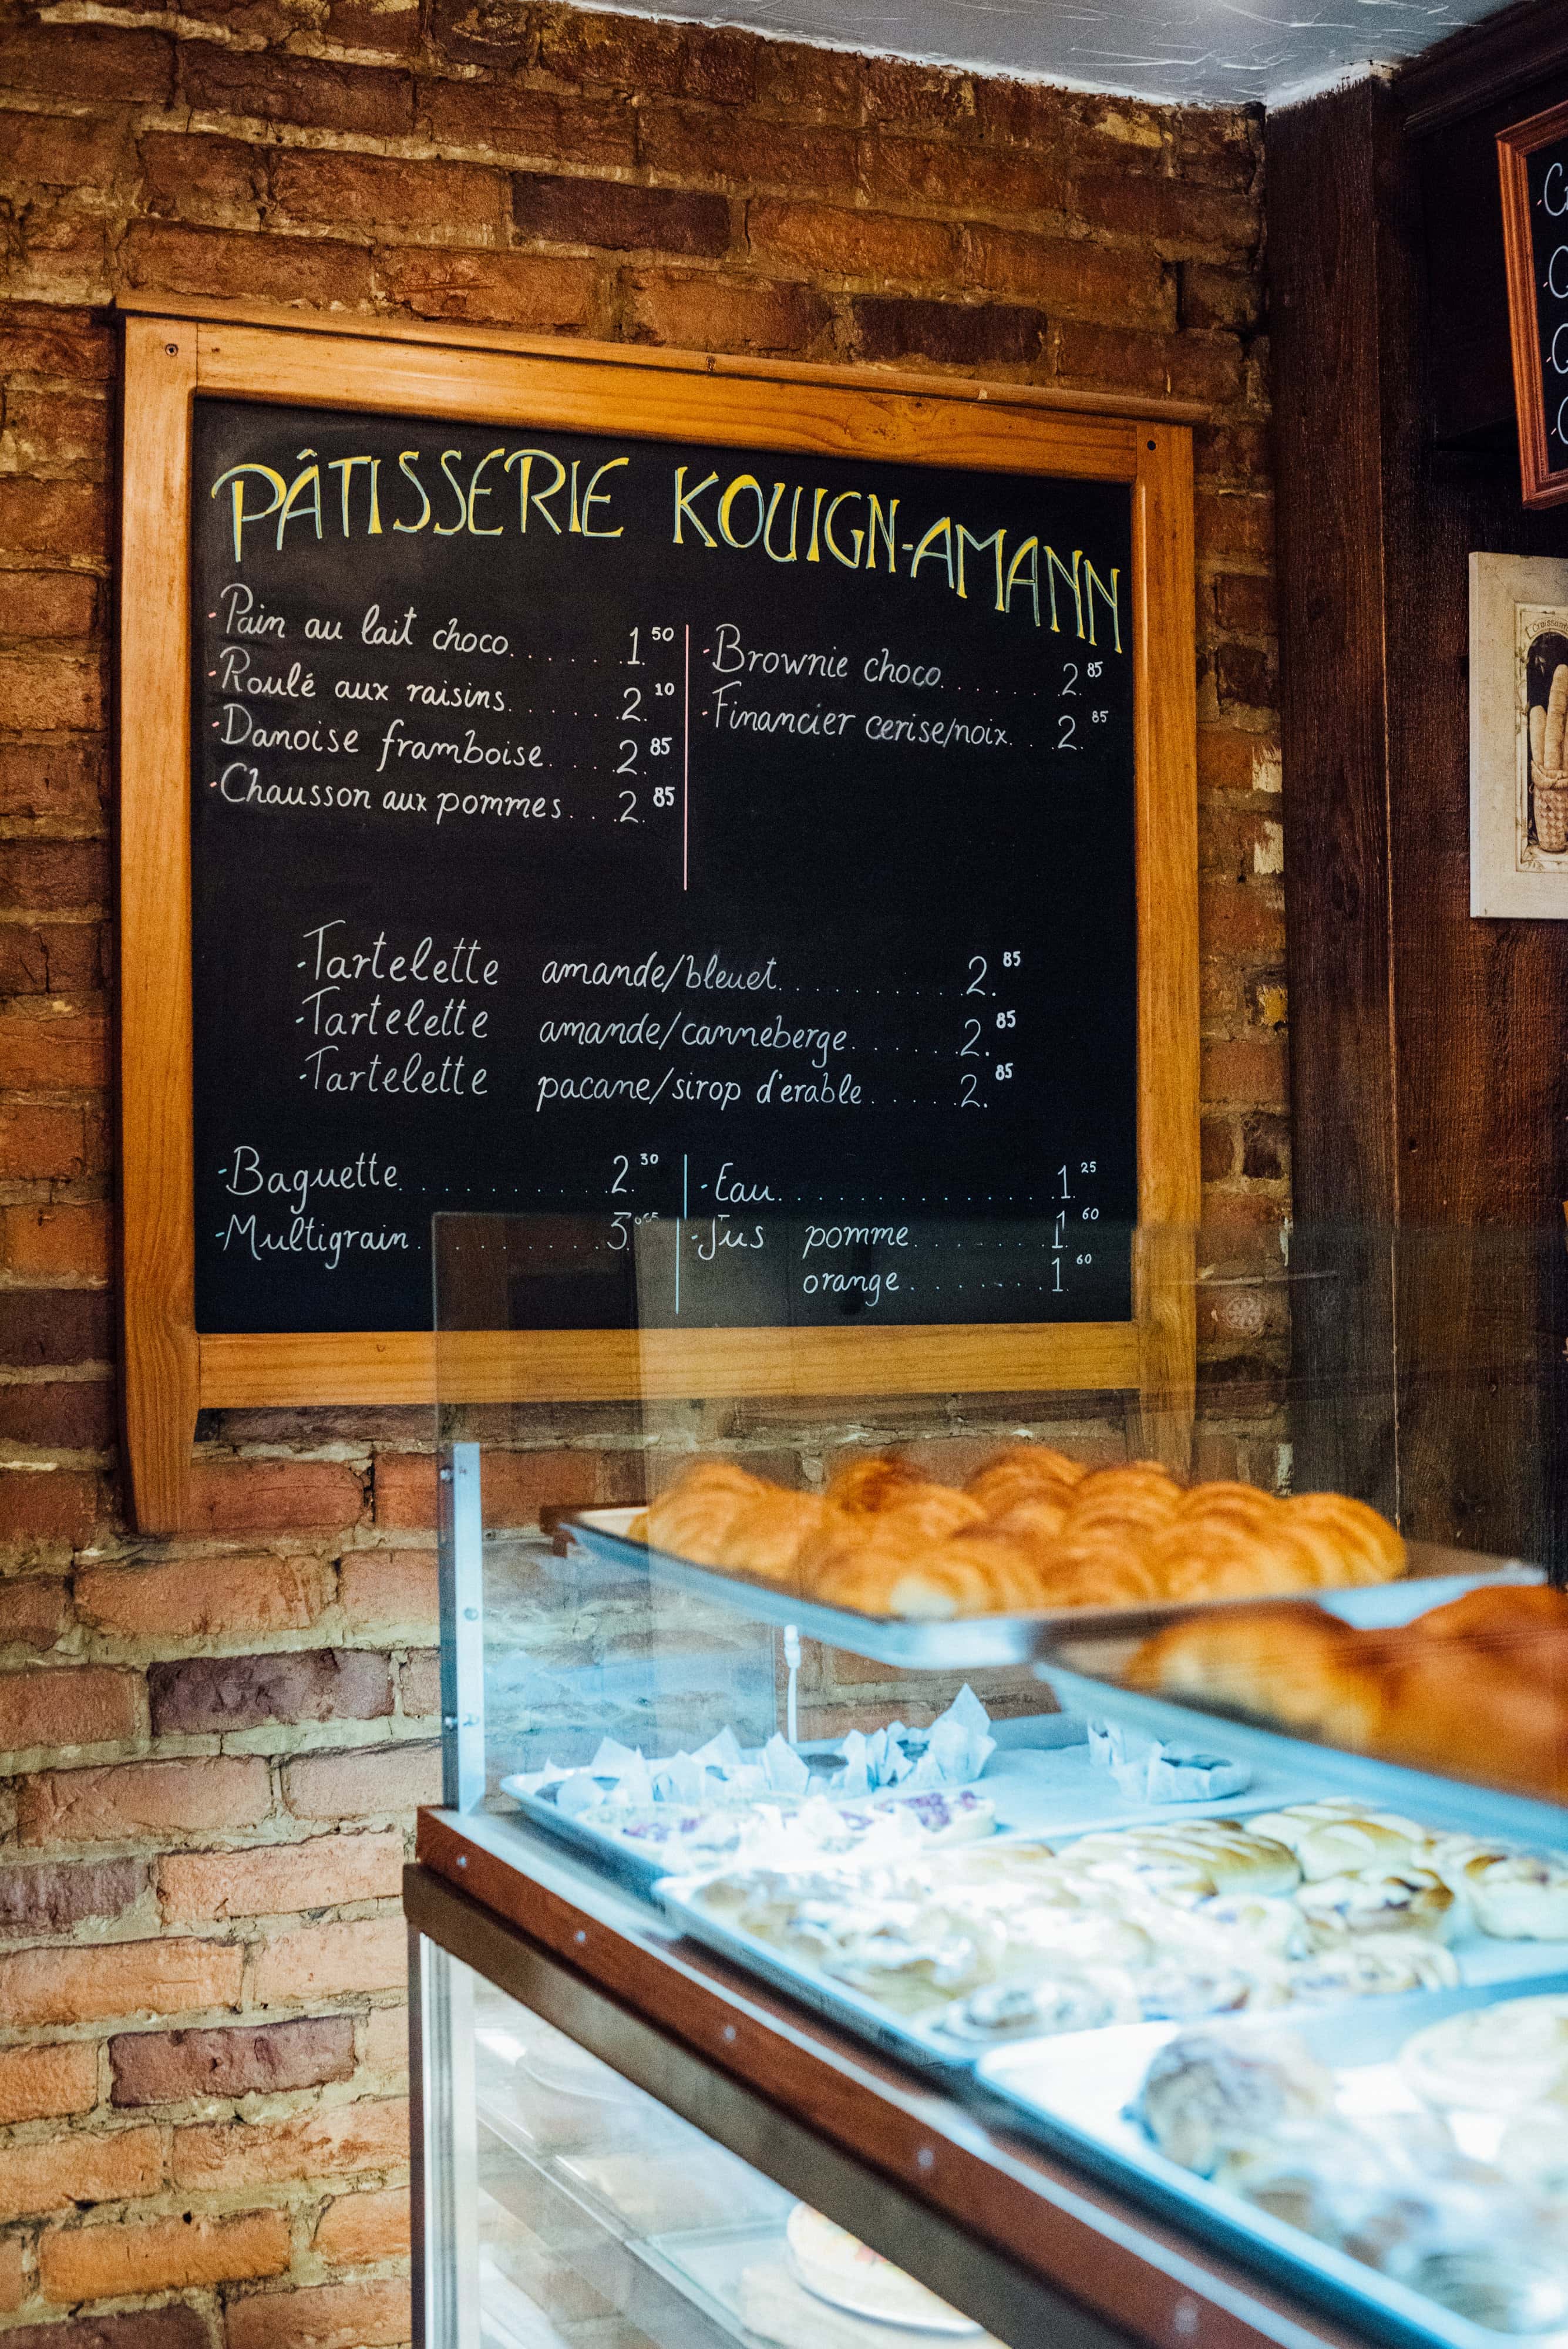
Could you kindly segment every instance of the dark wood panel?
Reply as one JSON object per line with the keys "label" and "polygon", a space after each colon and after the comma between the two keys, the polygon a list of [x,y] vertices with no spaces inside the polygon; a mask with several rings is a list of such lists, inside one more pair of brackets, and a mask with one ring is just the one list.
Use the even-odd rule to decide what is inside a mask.
{"label": "dark wood panel", "polygon": [[1388,925],[1387,755],[1382,673],[1381,344],[1376,243],[1375,133],[1387,99],[1370,82],[1279,116],[1271,129],[1268,222],[1276,381],[1283,755],[1296,1218],[1292,1293],[1298,1483],[1345,1486],[1388,1511],[1397,1500],[1392,1394],[1393,1294],[1385,1245],[1397,1211]]}
{"label": "dark wood panel", "polygon": [[[1408,136],[1423,136],[1468,118],[1497,101],[1509,101],[1555,74],[1568,74],[1568,16],[1558,0],[1517,0],[1517,4],[1455,34],[1406,64],[1395,78],[1395,94]],[[1515,109],[1520,115],[1533,109],[1525,105]]]}

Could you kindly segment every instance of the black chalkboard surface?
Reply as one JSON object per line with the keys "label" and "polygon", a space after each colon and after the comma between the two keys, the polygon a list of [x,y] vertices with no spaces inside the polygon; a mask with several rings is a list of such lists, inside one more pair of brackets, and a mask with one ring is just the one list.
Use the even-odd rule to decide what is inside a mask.
{"label": "black chalkboard surface", "polygon": [[[439,1210],[531,1211],[570,1218],[605,1259],[605,1295],[653,1324],[703,1315],[703,1266],[755,1248],[759,1280],[798,1323],[1126,1320],[1137,1197],[1131,512],[1127,485],[199,399],[192,461],[192,916],[197,1329],[212,1333],[428,1329],[431,1216]],[[632,1239],[649,1217],[684,1218],[666,1283]],[[541,1326],[555,1326],[560,1284],[540,1281]],[[619,1254],[639,1256],[638,1290],[614,1278]]]}

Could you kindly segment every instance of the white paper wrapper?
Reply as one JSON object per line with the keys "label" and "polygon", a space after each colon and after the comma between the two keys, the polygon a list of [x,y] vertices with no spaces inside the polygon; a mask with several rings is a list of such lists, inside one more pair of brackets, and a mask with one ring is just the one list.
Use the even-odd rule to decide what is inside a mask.
{"label": "white paper wrapper", "polygon": [[1250,1766],[1219,1756],[1196,1753],[1130,1733],[1122,1724],[1092,1722],[1087,1725],[1090,1765],[1108,1771],[1120,1790],[1130,1801],[1157,1805],[1213,1800],[1243,1791],[1252,1781]]}

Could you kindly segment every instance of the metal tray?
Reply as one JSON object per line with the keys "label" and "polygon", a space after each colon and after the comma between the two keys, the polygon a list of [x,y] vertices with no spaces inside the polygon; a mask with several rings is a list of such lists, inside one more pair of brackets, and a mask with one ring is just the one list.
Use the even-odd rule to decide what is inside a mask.
{"label": "metal tray", "polygon": [[[1158,2048],[1189,2026],[1160,2023],[1069,2034],[993,2051],[980,2058],[975,2077],[1027,2132],[1198,2233],[1262,2265],[1298,2294],[1308,2294],[1365,2330],[1370,2312],[1376,2314],[1376,2339],[1444,2344],[1444,2349],[1500,2349],[1504,2340],[1528,2339],[1531,2349],[1565,2349],[1568,2333],[1505,2336],[1443,2309],[1408,2288],[1174,2164],[1124,2114]],[[1554,1971],[1498,1985],[1379,1998],[1205,2023],[1203,2031],[1242,2038],[1289,2032],[1336,2075],[1389,2064],[1408,2034],[1454,2013],[1514,1997],[1568,1990],[1568,1972]],[[1364,2109],[1382,2109],[1390,2099],[1383,2083],[1369,2076],[1358,2101]]]}
{"label": "metal tray", "polygon": [[[639,1573],[755,1621],[794,1627],[807,1638],[901,1669],[952,1671],[1026,1662],[1052,1653],[1064,1639],[1096,1635],[1141,1637],[1180,1617],[1247,1606],[1299,1604],[1300,1597],[1176,1602],[1130,1608],[1088,1607],[937,1619],[888,1618],[823,1604],[742,1573],[702,1567],[631,1538],[628,1529],[639,1512],[630,1507],[567,1512],[559,1522],[590,1554],[619,1570]],[[1540,1568],[1428,1545],[1410,1545],[1411,1571],[1397,1584],[1324,1594],[1346,1620],[1388,1622],[1395,1592],[1411,1592],[1410,1616],[1485,1582],[1541,1582]]]}
{"label": "metal tray", "polygon": [[1513,1843],[1568,1849],[1568,1813],[1552,1803],[1449,1778],[1263,1728],[1254,1723],[1168,1698],[1151,1696],[1053,1661],[1035,1668],[1064,1710],[1082,1717],[1120,1722],[1147,1735],[1189,1745],[1196,1740],[1272,1773],[1310,1763],[1320,1795],[1351,1795],[1414,1815],[1423,1823]]}
{"label": "metal tray", "polygon": [[857,1991],[804,1969],[768,1942],[711,1917],[691,1898],[691,1889],[703,1879],[669,1878],[654,1887],[654,1897],[680,1930],[807,2005],[916,2068],[950,2075],[972,2070],[981,2050],[958,2048],[942,2039],[930,2023],[901,2021]]}

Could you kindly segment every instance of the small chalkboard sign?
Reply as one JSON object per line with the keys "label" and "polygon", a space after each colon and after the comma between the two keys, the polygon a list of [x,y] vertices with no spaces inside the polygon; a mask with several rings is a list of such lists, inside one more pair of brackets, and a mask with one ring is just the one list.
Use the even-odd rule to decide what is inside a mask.
{"label": "small chalkboard sign", "polygon": [[1568,103],[1563,103],[1498,134],[1511,341],[1523,500],[1527,506],[1548,506],[1568,498]]}
{"label": "small chalkboard sign", "polygon": [[122,787],[127,1437],[140,1523],[177,1523],[197,1407],[411,1401],[431,1394],[431,1217],[450,1211],[534,1216],[540,1242],[505,1331],[475,1333],[461,1372],[472,1392],[553,1397],[1118,1386],[1178,1395],[1191,1377],[1192,1309],[1134,1248],[1137,1230],[1191,1224],[1197,1199],[1189,447],[1178,427],[666,362],[163,320],[128,332]]}

